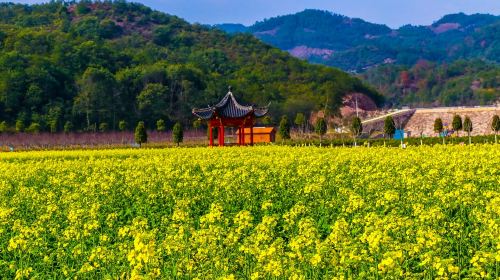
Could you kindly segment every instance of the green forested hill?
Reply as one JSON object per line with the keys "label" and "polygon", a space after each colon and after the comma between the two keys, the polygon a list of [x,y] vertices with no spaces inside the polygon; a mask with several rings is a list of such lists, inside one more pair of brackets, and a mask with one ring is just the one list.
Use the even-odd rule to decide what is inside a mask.
{"label": "green forested hill", "polygon": [[422,59],[438,62],[450,62],[460,59],[468,59],[475,58],[500,63],[500,16],[485,14],[479,14],[467,15],[462,13],[447,15],[428,26],[420,26],[406,25],[396,29],[392,29],[385,25],[370,23],[358,18],[351,18],[326,11],[314,10],[306,10],[295,14],[274,17],[254,24],[245,29],[236,25],[219,25],[215,27],[231,32],[247,32],[274,46],[311,61],[337,67],[351,71],[361,71],[387,62],[403,65],[412,65]]}
{"label": "green forested hill", "polygon": [[487,105],[500,101],[500,66],[479,60],[458,60],[449,64],[442,64],[421,60],[411,67],[391,64],[375,67],[361,74],[361,78],[374,85],[386,98],[386,106],[394,106],[409,105],[426,107],[430,106]]}
{"label": "green forested hill", "polygon": [[309,64],[261,42],[250,35],[230,35],[198,25],[191,25],[177,17],[154,11],[142,5],[116,1],[112,2],[81,2],[75,5],[56,2],[40,5],[0,4],[0,122],[17,128],[40,125],[43,130],[61,131],[66,123],[78,130],[91,129],[105,122],[109,128],[116,128],[119,121],[124,119],[130,126],[143,119],[152,128],[157,119],[163,118],[169,122],[182,121],[186,124],[192,120],[191,107],[204,107],[219,100],[226,91],[228,85],[232,85],[236,96],[244,102],[263,104],[272,103],[271,111],[274,116],[325,107],[336,111],[344,94],[354,91],[363,92],[380,102],[380,96],[356,78],[336,69]]}
{"label": "green forested hill", "polygon": [[357,72],[361,78],[379,90],[386,98],[386,106],[437,106],[490,104],[500,100],[500,16],[484,14],[466,15],[462,13],[447,15],[428,26],[418,26],[406,25],[394,30],[384,25],[376,24],[335,14],[326,11],[306,10],[299,13],[271,18],[245,28],[238,25],[219,25],[214,27],[231,32],[247,32],[268,43],[288,51],[293,55],[312,62],[338,67],[347,71]]}

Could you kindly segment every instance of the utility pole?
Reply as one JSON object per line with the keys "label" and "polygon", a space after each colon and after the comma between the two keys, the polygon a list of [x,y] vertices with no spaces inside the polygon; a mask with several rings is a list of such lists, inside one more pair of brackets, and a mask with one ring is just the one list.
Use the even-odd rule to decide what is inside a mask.
{"label": "utility pole", "polygon": [[355,94],[355,101],[356,111],[356,115],[359,119],[358,106],[358,97],[356,93]]}

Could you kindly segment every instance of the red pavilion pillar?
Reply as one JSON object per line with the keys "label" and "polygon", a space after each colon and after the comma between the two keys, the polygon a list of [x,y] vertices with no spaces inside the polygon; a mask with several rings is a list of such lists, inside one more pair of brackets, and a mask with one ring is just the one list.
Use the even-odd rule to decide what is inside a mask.
{"label": "red pavilion pillar", "polygon": [[251,125],[250,128],[250,143],[252,147],[254,144],[254,138],[253,129],[253,125]]}
{"label": "red pavilion pillar", "polygon": [[221,127],[220,124],[217,128],[218,134],[218,138],[217,136],[218,140],[218,146],[221,146]]}
{"label": "red pavilion pillar", "polygon": [[238,145],[241,145],[241,135],[242,131],[241,133],[241,127],[238,127]]}
{"label": "red pavilion pillar", "polygon": [[220,144],[221,142],[220,146],[224,146],[225,139],[224,138],[224,127],[222,124],[220,128],[221,134],[221,138],[220,142],[221,140]]}
{"label": "red pavilion pillar", "polygon": [[210,121],[208,125],[209,133],[209,146],[212,147],[213,145],[213,130],[211,122]]}
{"label": "red pavilion pillar", "polygon": [[245,125],[244,123],[241,129],[242,129],[242,145],[243,145],[247,144],[244,142],[246,141],[245,136]]}

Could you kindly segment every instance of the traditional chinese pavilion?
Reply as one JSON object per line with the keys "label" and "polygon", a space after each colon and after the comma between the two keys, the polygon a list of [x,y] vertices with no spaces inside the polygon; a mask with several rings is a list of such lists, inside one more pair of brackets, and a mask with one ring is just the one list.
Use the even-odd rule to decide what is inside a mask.
{"label": "traditional chinese pavilion", "polygon": [[[254,144],[254,133],[253,128],[257,118],[262,117],[268,113],[268,107],[263,107],[245,106],[238,103],[229,88],[229,91],[220,102],[215,105],[200,109],[193,109],[192,113],[199,118],[208,122],[209,136],[209,145],[213,147],[213,128],[216,127],[218,132],[218,146],[224,146],[225,127],[234,127],[238,129],[238,139],[237,143],[240,145]],[[246,143],[246,139],[245,135],[249,130],[244,128],[249,128],[250,139],[250,143]]]}

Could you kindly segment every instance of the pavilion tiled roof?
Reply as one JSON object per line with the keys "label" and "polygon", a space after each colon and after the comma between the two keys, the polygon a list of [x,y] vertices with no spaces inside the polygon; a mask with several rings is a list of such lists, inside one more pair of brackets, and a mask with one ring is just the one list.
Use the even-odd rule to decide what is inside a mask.
{"label": "pavilion tiled roof", "polygon": [[268,107],[263,107],[245,106],[238,103],[233,95],[231,91],[229,91],[220,102],[215,105],[200,109],[193,109],[192,112],[194,115],[202,119],[207,120],[211,119],[215,116],[227,118],[241,118],[252,114],[256,117],[261,117],[267,114],[268,110]]}

